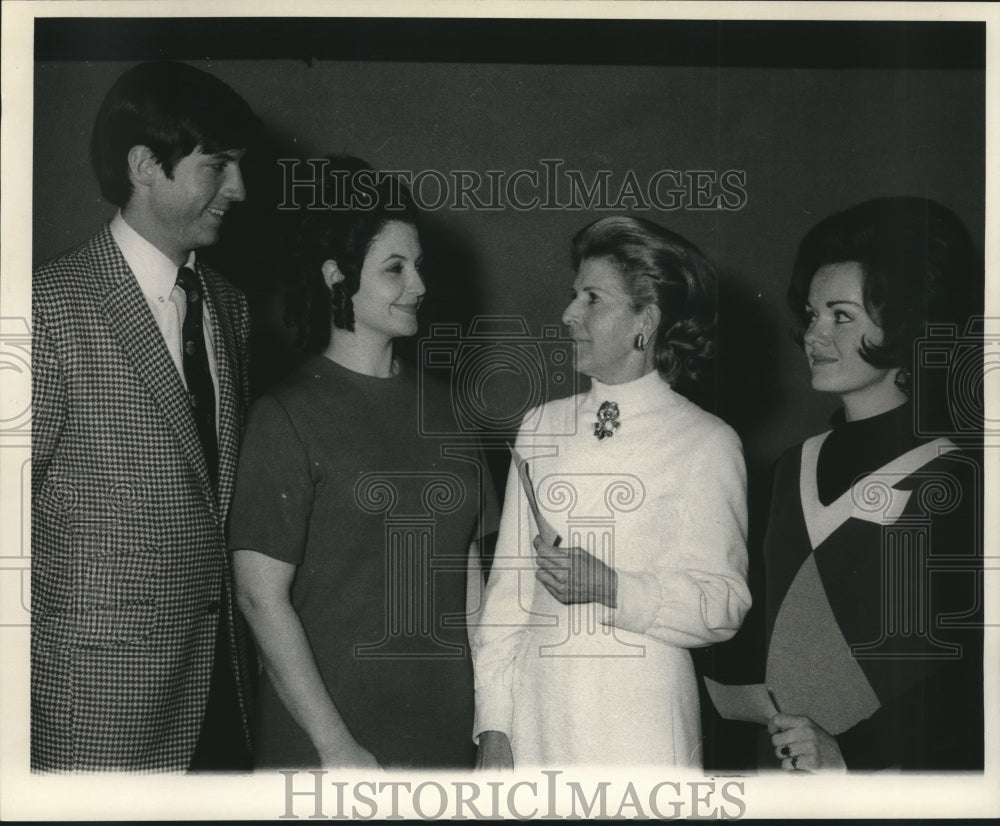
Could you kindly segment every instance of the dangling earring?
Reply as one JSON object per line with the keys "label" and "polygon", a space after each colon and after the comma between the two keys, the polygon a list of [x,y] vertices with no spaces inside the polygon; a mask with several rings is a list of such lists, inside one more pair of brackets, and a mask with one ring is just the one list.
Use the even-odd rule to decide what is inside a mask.
{"label": "dangling earring", "polygon": [[635,337],[634,346],[636,350],[644,351],[646,347],[646,340],[644,334],[640,333]]}
{"label": "dangling earring", "polygon": [[343,329],[349,329],[353,319],[348,320],[348,301],[341,281],[330,285],[330,298],[331,320],[332,326]]}
{"label": "dangling earring", "polygon": [[912,391],[911,381],[912,374],[910,369],[905,367],[897,370],[894,379],[894,383],[897,389],[909,397]]}

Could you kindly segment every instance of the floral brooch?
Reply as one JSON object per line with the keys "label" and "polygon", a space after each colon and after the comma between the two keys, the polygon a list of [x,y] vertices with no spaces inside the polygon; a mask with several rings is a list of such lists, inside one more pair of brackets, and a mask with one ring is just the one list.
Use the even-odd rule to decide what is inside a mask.
{"label": "floral brooch", "polygon": [[593,425],[595,437],[600,441],[612,436],[619,428],[621,424],[619,419],[620,413],[617,403],[608,401],[604,401],[600,406],[597,415],[597,420]]}

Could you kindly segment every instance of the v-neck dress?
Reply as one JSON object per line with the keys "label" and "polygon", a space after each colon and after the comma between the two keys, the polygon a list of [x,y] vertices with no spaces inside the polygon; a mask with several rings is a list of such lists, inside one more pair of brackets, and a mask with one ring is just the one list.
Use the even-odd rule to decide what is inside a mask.
{"label": "v-neck dress", "polygon": [[[730,427],[672,390],[655,371],[635,381],[612,386],[593,381],[590,392],[547,404],[527,414],[515,444],[517,452],[528,464],[541,514],[560,535],[563,546],[582,546],[618,573],[617,608],[595,603],[562,605],[537,580],[532,540],[538,531],[515,467],[510,472],[496,550],[480,622],[472,635],[476,685],[476,735],[491,729],[507,733],[516,766],[623,765],[701,766],[701,745],[698,691],[689,649],[724,640],[736,632],[751,602],[747,587],[745,470],[740,442]],[[601,440],[593,433],[603,401],[617,403],[619,428]]]}
{"label": "v-neck dress", "polygon": [[[820,496],[821,458],[826,441],[843,436],[838,429],[810,438],[777,461],[770,519],[765,544],[768,637],[766,680],[782,712],[807,716],[837,738],[848,768],[973,768],[982,765],[982,729],[981,542],[977,539],[981,468],[975,457],[945,438],[908,440],[905,450],[878,468],[860,474],[838,495]],[[898,428],[911,429],[908,408],[855,428],[859,437],[871,440],[870,451],[879,452]],[[851,445],[851,451],[863,456],[864,445]],[[827,467],[838,458],[826,455]]]}

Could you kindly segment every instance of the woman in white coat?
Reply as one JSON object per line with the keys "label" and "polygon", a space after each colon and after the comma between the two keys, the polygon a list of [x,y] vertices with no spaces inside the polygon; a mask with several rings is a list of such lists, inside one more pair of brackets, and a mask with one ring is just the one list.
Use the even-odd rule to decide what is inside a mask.
{"label": "woman in white coat", "polygon": [[[696,246],[652,222],[628,217],[608,217],[583,228],[573,240],[573,298],[562,317],[576,344],[576,370],[591,377],[590,391],[546,404],[528,414],[518,436],[496,551],[482,611],[472,635],[476,685],[476,726],[480,767],[599,765],[701,766],[701,736],[697,682],[688,649],[726,640],[735,633],[751,603],[746,581],[746,480],[741,445],[733,429],[674,390],[695,379],[711,354],[715,315],[714,273]],[[523,461],[533,482],[543,529],[533,516],[517,473]]]}

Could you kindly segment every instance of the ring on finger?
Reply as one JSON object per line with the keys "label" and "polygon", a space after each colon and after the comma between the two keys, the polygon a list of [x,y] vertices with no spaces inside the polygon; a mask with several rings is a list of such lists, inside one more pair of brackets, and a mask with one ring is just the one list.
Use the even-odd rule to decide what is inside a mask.
{"label": "ring on finger", "polygon": [[780,753],[783,757],[791,757],[790,746],[786,745],[781,748]]}

